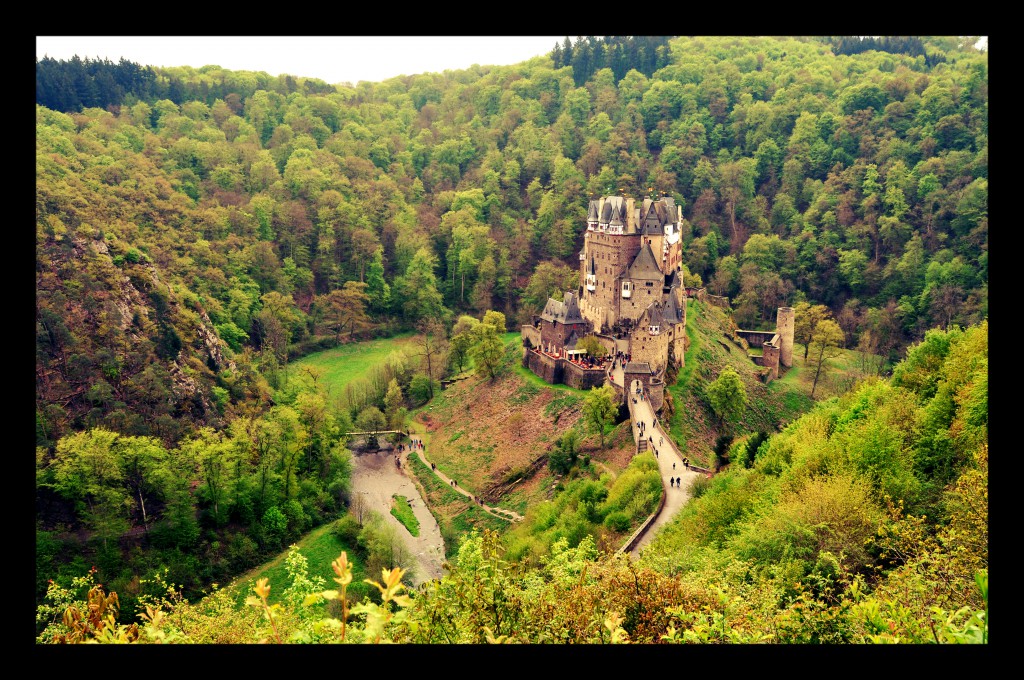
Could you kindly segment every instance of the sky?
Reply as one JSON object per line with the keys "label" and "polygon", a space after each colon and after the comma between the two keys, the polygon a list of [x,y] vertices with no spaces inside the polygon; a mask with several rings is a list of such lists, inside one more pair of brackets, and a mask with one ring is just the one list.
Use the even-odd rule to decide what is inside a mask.
{"label": "sky", "polygon": [[107,59],[115,63],[122,59],[148,66],[193,66],[217,65],[229,70],[264,71],[273,76],[282,74],[318,78],[330,84],[365,81],[379,82],[396,76],[464,69],[476,64],[483,66],[515,64],[550,52],[556,43],[564,42],[564,36],[36,36],[36,56],[67,60],[76,55],[83,59]]}

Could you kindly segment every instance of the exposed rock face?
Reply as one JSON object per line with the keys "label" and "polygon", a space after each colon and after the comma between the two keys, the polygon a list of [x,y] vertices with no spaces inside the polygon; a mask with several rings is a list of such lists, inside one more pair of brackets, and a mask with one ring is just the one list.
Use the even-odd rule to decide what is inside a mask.
{"label": "exposed rock face", "polygon": [[199,315],[202,323],[196,329],[204,345],[209,356],[219,371],[225,367],[235,371],[235,362],[225,359],[222,349],[221,340],[214,330],[212,322],[205,311],[201,309]]}
{"label": "exposed rock face", "polygon": [[[225,357],[222,343],[207,312],[200,307],[192,309],[199,321],[190,328],[181,328],[179,311],[182,301],[170,288],[163,286],[157,267],[150,263],[144,262],[134,268],[135,282],[114,263],[107,242],[102,239],[73,238],[74,257],[82,261],[93,259],[107,260],[114,275],[107,278],[111,285],[109,303],[116,312],[114,320],[119,329],[134,341],[141,340],[140,333],[145,334],[155,321],[150,294],[134,285],[141,280],[144,287],[154,286],[166,291],[167,316],[177,318],[181,333],[192,335],[191,342],[187,340],[176,358],[166,364],[172,379],[171,386],[175,401],[180,404],[187,401],[198,402],[209,413],[216,412],[200,382],[190,372],[196,369],[188,369],[190,349],[213,370],[235,369],[235,363]],[[132,324],[136,318],[140,323]]]}

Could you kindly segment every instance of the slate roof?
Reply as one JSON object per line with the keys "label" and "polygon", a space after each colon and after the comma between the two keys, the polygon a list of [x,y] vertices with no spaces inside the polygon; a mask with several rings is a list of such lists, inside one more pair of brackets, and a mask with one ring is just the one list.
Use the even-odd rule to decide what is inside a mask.
{"label": "slate roof", "polygon": [[658,303],[652,303],[648,311],[648,325],[656,326],[660,326],[664,324],[664,311],[662,305]]}
{"label": "slate roof", "polygon": [[670,292],[667,297],[667,300],[663,310],[663,317],[666,324],[677,324],[682,322],[682,315],[676,296],[674,292]]}
{"label": "slate roof", "polygon": [[628,278],[632,279],[653,280],[663,280],[663,276],[653,252],[649,243],[645,243],[636,257],[629,267],[627,273]]}
{"label": "slate roof", "polygon": [[575,293],[570,292],[566,292],[563,301],[563,306],[565,313],[564,320],[561,322],[567,324],[586,323],[579,309]]}
{"label": "slate roof", "polygon": [[571,292],[566,292],[562,302],[553,298],[549,298],[541,315],[541,319],[552,323],[573,324],[585,322],[581,314],[577,303],[575,294]]}
{"label": "slate roof", "polygon": [[653,373],[648,362],[628,362],[624,369],[624,374],[651,374]]}

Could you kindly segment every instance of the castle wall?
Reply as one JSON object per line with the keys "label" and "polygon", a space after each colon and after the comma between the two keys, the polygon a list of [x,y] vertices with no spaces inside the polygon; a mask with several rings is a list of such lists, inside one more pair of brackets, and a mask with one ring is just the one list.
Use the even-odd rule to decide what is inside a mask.
{"label": "castle wall", "polygon": [[596,339],[602,344],[611,356],[614,356],[617,350],[617,344],[615,338],[607,335],[595,334]]}
{"label": "castle wall", "polygon": [[621,299],[620,318],[627,318],[635,322],[653,302],[660,302],[662,297],[663,285],[657,281],[641,280],[632,280],[634,286],[631,299]]}
{"label": "castle wall", "polygon": [[776,334],[776,331],[763,331],[735,330],[736,335],[746,340],[749,347],[762,347],[766,342],[770,342]]}
{"label": "castle wall", "polygon": [[678,269],[682,261],[681,241],[676,242],[668,245],[667,252],[662,262],[663,271],[667,274]]}
{"label": "castle wall", "polygon": [[652,408],[655,412],[659,411],[664,405],[664,383],[660,380],[652,380],[646,388],[646,393],[650,401]]}
{"label": "castle wall", "polygon": [[[704,299],[711,304],[718,307],[728,308],[730,305],[728,296],[717,296],[705,292]],[[697,299],[700,299],[699,294]]]}
{"label": "castle wall", "polygon": [[764,345],[760,365],[768,367],[772,369],[770,375],[770,379],[777,379],[779,376],[780,348],[770,343]]}
{"label": "castle wall", "polygon": [[609,328],[612,324],[606,309],[594,303],[596,298],[591,298],[587,299],[585,293],[581,297],[579,303],[579,308],[582,316],[591,323],[593,328],[599,330]]}
{"label": "castle wall", "polygon": [[593,369],[583,368],[563,358],[553,358],[547,355],[528,350],[523,357],[523,366],[550,384],[565,384],[576,389],[586,390],[603,385],[606,380],[606,374],[603,368]]}
{"label": "castle wall", "polygon": [[675,339],[675,332],[667,330],[653,336],[648,332],[647,327],[643,326],[635,329],[630,336],[630,347],[631,361],[638,362],[647,362],[650,366],[652,371],[657,372],[665,368],[667,361],[668,348],[669,342]]}
{"label": "castle wall", "polygon": [[678,328],[676,335],[672,342],[672,348],[676,367],[682,368],[685,361],[686,342],[685,331],[685,325],[681,324]]}
{"label": "castle wall", "polygon": [[[621,287],[617,279],[631,263],[640,249],[640,236],[636,234],[610,234],[598,231],[585,231],[584,258],[580,264],[580,279],[583,289],[581,301],[606,310],[605,318],[597,319],[592,317],[602,316],[591,311],[589,316],[584,312],[585,318],[595,320],[595,330],[602,330],[596,323],[598,319],[609,326],[618,319]],[[596,289],[590,292],[586,287],[586,270],[592,257],[596,271]]]}
{"label": "castle wall", "polygon": [[550,384],[557,384],[562,382],[563,372],[562,367],[566,362],[560,359],[555,359],[546,355],[531,351],[527,351],[523,359],[523,365],[532,372]]}
{"label": "castle wall", "polygon": [[538,347],[541,341],[541,335],[540,331],[536,326],[530,325],[523,325],[521,328],[521,336],[524,341],[529,340],[531,347]]}
{"label": "castle wall", "polygon": [[599,387],[605,383],[606,375],[604,369],[585,369],[564,359],[560,359],[562,366],[562,382],[567,385],[576,389],[584,390],[588,390],[594,387]]}
{"label": "castle wall", "polygon": [[792,356],[794,340],[794,328],[795,312],[793,307],[779,307],[777,313],[777,331],[780,336],[780,363],[786,367],[792,367]]}
{"label": "castle wall", "polygon": [[564,347],[566,339],[574,330],[579,337],[589,334],[589,330],[585,324],[568,324],[554,323],[542,320],[540,323],[540,341],[545,350],[552,344],[559,349]]}

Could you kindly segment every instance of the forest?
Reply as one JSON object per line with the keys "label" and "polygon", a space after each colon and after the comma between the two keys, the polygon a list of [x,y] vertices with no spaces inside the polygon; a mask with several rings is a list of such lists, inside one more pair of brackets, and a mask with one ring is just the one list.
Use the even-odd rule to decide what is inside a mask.
{"label": "forest", "polygon": [[[344,511],[351,463],[346,431],[401,423],[407,412],[426,403],[471,353],[486,362],[485,344],[531,320],[550,297],[575,287],[588,201],[603,195],[670,196],[683,208],[683,259],[686,283],[728,298],[740,328],[771,328],[779,305],[819,309],[841,329],[841,347],[883,357],[895,369],[811,410],[803,419],[746,450],[738,436],[729,474],[717,476],[642,569],[656,621],[626,595],[629,567],[598,558],[593,542],[582,536],[553,550],[544,573],[518,573],[501,563],[496,536],[466,537],[450,580],[409,606],[392,582],[354,638],[387,632],[395,641],[538,641],[560,629],[568,640],[699,641],[951,641],[970,637],[975,614],[987,606],[987,321],[988,315],[987,52],[975,49],[976,37],[567,37],[547,55],[519,64],[333,85],[299,75],[45,58],[36,62],[36,566],[37,634],[47,627],[48,601],[70,602],[95,571],[129,610],[143,610],[160,569],[190,598],[243,571]],[[291,366],[310,352],[408,332],[421,338],[420,358],[383,363],[359,393],[331,394],[315,372]],[[423,622],[451,609],[461,586],[480,597],[448,631],[393,620],[387,602]],[[499,620],[483,622],[499,581],[504,593],[523,592]],[[328,633],[295,609],[289,630],[312,641]],[[564,597],[578,580],[575,595],[592,603],[612,591],[607,610]],[[913,608],[897,609],[897,593],[913,591]],[[932,606],[946,613],[943,625],[929,627]],[[677,573],[678,555],[688,555],[686,574]]]}

